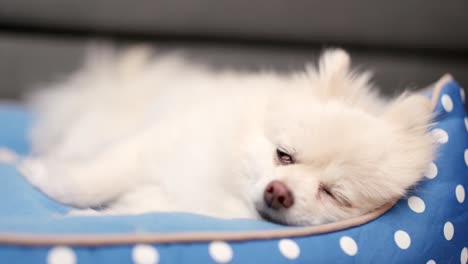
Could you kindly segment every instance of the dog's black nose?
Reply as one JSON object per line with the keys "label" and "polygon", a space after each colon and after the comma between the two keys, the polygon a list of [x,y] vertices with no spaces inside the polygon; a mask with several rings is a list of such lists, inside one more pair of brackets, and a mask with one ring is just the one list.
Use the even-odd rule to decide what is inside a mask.
{"label": "dog's black nose", "polygon": [[265,189],[264,194],[264,200],[268,207],[272,208],[276,210],[283,208],[287,208],[291,207],[294,203],[294,198],[291,191],[289,189],[283,182],[275,180],[269,183]]}

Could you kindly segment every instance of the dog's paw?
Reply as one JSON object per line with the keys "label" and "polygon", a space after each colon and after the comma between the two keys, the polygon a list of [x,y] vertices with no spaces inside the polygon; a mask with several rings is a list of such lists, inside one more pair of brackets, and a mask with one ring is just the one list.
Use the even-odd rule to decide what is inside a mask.
{"label": "dog's paw", "polygon": [[68,216],[74,217],[75,216],[98,216],[102,215],[102,212],[96,210],[91,208],[87,208],[89,209],[74,209],[68,212],[67,215]]}
{"label": "dog's paw", "polygon": [[23,160],[18,164],[18,169],[23,176],[32,184],[36,186],[40,185],[42,183],[47,182],[47,171],[45,167],[41,161],[37,159],[31,158],[27,158]]}
{"label": "dog's paw", "polygon": [[11,150],[6,148],[0,148],[0,163],[12,164],[16,164],[18,162],[19,158],[18,154]]}

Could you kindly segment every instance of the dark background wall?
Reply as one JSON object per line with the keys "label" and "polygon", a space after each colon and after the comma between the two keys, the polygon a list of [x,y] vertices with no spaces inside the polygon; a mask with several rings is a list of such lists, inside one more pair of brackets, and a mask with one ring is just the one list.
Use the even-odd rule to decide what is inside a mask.
{"label": "dark background wall", "polygon": [[325,1],[311,0],[286,1],[282,0],[241,0],[235,1],[201,0],[186,1],[176,0],[142,0],[138,1],[108,0],[85,1],[73,0],[66,1],[50,0],[35,1],[21,0],[12,1],[0,0],[0,98],[18,98],[26,90],[59,78],[77,67],[87,46],[94,41],[105,39],[120,45],[144,42],[156,45],[161,52],[172,50],[183,50],[191,59],[217,67],[228,67],[243,70],[274,69],[283,72],[302,68],[305,62],[315,60],[318,53],[325,47],[340,46],[349,49],[354,59],[355,65],[375,71],[375,80],[385,94],[394,94],[404,89],[415,89],[423,87],[438,79],[442,74],[450,71],[463,86],[468,86],[468,3],[464,0],[438,1],[378,1],[366,0],[358,1],[336,0]]}

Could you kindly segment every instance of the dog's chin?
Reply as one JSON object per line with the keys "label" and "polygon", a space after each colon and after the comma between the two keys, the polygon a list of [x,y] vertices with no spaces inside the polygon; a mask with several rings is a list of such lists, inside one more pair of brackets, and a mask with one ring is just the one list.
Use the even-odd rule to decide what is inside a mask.
{"label": "dog's chin", "polygon": [[330,223],[331,222],[321,218],[316,217],[312,217],[298,216],[291,212],[286,211],[292,209],[284,209],[276,210],[269,208],[266,204],[262,202],[257,202],[259,203],[255,203],[255,208],[260,217],[266,221],[282,225],[293,226],[312,226]]}
{"label": "dog's chin", "polygon": [[263,203],[257,203],[255,207],[257,212],[261,217],[263,219],[269,222],[275,223],[277,224],[293,226],[299,224],[292,223],[292,221],[288,221],[287,217],[285,216],[285,212],[277,211],[270,208]]}
{"label": "dog's chin", "polygon": [[266,221],[282,225],[293,226],[298,226],[296,227],[305,226],[313,226],[325,224],[332,222],[330,221],[326,221],[318,219],[313,218],[309,218],[305,219],[303,218],[297,219],[299,218],[293,218],[289,216],[285,215],[285,212],[279,212],[274,210],[267,207],[262,208],[258,208],[256,209],[261,218]]}
{"label": "dog's chin", "polygon": [[269,222],[275,223],[283,225],[291,225],[285,221],[284,220],[274,216],[273,214],[269,213],[267,209],[257,209],[258,214],[262,217],[261,218]]}

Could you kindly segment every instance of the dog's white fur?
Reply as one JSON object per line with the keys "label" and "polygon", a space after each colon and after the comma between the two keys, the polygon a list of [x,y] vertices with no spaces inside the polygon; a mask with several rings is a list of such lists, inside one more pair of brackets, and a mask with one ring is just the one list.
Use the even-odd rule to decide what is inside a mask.
{"label": "dog's white fur", "polygon": [[[431,160],[433,151],[432,138],[426,133],[431,117],[431,108],[428,100],[418,95],[403,95],[387,102],[373,92],[368,73],[351,72],[349,55],[341,49],[329,50],[322,55],[317,69],[309,65],[306,71],[285,76],[272,73],[258,73],[214,72],[199,66],[190,65],[178,56],[152,57],[148,49],[136,48],[120,54],[106,48],[92,54],[83,68],[65,81],[34,94],[31,101],[38,118],[32,134],[33,153],[22,165],[22,170],[29,181],[52,198],[80,208],[106,207],[99,213],[123,214],[156,211],[185,211],[226,218],[265,218],[285,224],[300,225],[320,224],[361,215],[405,194],[406,190],[420,180],[422,173]],[[262,192],[271,180],[281,180],[292,190],[295,202],[292,208],[275,210],[265,205]],[[275,161],[278,146],[292,155],[297,163],[285,166]]]}

